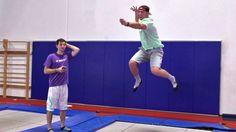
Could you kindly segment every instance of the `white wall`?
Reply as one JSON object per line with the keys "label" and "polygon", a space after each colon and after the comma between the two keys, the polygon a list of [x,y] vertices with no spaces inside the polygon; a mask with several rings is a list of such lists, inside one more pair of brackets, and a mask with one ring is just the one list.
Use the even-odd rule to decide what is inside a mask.
{"label": "white wall", "polygon": [[39,0],[41,1],[35,0],[0,0],[2,5],[0,10],[1,14],[0,18],[1,22],[0,27],[1,32],[0,36],[4,38],[8,38],[10,40],[47,40],[66,36],[66,22],[67,14],[66,9],[67,11],[66,4],[67,2],[64,0]]}
{"label": "white wall", "polygon": [[107,0],[37,0],[0,0],[0,39],[5,38],[12,40],[54,40],[60,37],[63,37],[69,40],[129,40],[127,41],[139,40],[139,36],[137,31],[126,27],[120,26],[119,19],[121,17],[131,21],[134,19],[134,15],[129,8],[133,5],[137,5],[146,4],[150,6],[152,15],[157,25],[160,37],[163,40],[222,40],[222,61],[221,84],[221,113],[236,114],[236,82],[236,70],[234,66],[236,63],[236,56],[234,53],[236,49],[236,39],[233,38],[236,33],[236,0],[149,0],[126,0],[121,0],[117,1]]}

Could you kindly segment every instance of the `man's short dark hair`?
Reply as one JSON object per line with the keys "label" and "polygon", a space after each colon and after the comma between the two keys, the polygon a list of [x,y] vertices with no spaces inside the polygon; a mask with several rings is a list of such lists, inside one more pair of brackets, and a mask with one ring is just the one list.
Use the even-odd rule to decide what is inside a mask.
{"label": "man's short dark hair", "polygon": [[60,42],[65,42],[66,44],[66,40],[62,39],[64,38],[59,38],[58,40],[57,38],[56,45],[60,44],[58,43]]}

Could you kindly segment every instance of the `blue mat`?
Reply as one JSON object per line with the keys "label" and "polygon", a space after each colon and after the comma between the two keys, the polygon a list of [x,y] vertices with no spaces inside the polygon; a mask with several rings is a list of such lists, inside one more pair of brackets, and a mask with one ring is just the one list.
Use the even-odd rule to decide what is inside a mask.
{"label": "blue mat", "polygon": [[[96,116],[96,112],[92,112],[73,110],[69,110],[67,113],[68,118],[66,120],[66,125],[72,129],[73,131],[88,132],[92,132],[104,127],[116,121],[127,122],[146,124],[157,125],[176,127],[184,128],[201,129],[213,130],[213,132],[229,132],[236,131],[236,129],[231,129],[223,126],[223,125],[215,123],[207,123],[188,121],[176,120],[160,118],[145,117],[139,116],[122,115],[108,116]],[[25,105],[3,104],[1,105],[0,106],[0,110],[7,110],[5,109],[24,111],[40,113],[45,113],[46,115],[46,108],[44,107]],[[47,125],[42,125],[44,126],[41,126],[26,130],[23,132],[37,132],[46,131],[47,129]],[[61,132],[60,129],[60,123],[59,121],[52,124],[55,131],[57,132]],[[55,115],[59,115],[59,111],[57,110],[53,112]]]}
{"label": "blue mat", "polygon": [[121,115],[117,115],[115,116],[107,116],[94,118],[92,119],[88,122],[84,122],[83,124],[79,124],[75,126],[72,127],[73,130],[77,130],[83,132],[90,132],[95,131],[108,125],[116,121],[126,122],[137,123],[155,125],[168,126],[172,127],[189,128],[194,129],[213,130],[213,132],[223,132],[236,131],[235,129],[233,129],[227,128],[222,125],[214,123],[208,123],[196,122],[188,121],[174,120],[168,119],[156,118],[137,116]]}

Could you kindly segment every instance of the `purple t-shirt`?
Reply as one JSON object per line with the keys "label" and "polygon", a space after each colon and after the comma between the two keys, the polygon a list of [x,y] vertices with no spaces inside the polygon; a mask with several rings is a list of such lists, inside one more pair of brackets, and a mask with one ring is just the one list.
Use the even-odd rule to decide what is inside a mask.
{"label": "purple t-shirt", "polygon": [[69,61],[70,61],[72,57],[71,53],[66,53],[62,55],[60,55],[56,53],[51,53],[53,54],[49,54],[44,64],[44,66],[52,69],[62,67],[60,66],[65,66],[66,68],[66,72],[61,73],[57,72],[55,73],[49,74],[49,87],[54,86],[58,86],[66,84],[68,84],[69,80],[68,76],[69,66]]}

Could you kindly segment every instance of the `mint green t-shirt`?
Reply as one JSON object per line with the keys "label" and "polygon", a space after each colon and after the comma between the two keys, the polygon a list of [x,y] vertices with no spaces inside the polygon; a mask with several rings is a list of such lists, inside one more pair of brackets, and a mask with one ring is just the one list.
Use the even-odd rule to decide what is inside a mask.
{"label": "mint green t-shirt", "polygon": [[147,29],[144,30],[142,29],[139,31],[141,40],[142,48],[146,50],[151,49],[157,48],[161,48],[164,47],[164,46],[160,40],[159,39],[159,38],[156,27],[154,26],[153,19],[151,18],[145,18],[141,20],[138,21],[141,23],[147,25]]}

